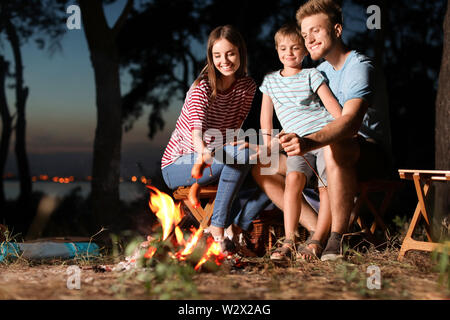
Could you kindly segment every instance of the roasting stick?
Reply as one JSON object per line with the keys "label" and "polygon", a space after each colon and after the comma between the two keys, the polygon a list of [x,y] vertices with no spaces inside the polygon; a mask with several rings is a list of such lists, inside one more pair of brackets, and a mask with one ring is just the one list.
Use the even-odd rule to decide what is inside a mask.
{"label": "roasting stick", "polygon": [[[306,158],[306,157],[302,155],[303,158],[307,164],[311,169],[315,175],[320,181],[323,185],[325,188],[326,186],[326,185],[320,177],[316,171],[310,163]],[[214,156],[217,150],[221,148],[222,148],[228,144],[228,142],[224,144],[223,145],[216,148],[211,152],[211,155]],[[284,130],[283,130],[278,134],[276,136],[279,140],[280,136],[281,135],[285,135]],[[212,176],[212,170],[211,166],[209,166],[210,172],[210,176]],[[248,135],[247,137],[259,136],[254,134],[252,135]],[[271,136],[271,134],[267,133],[263,133],[263,135],[267,135]],[[197,178],[196,181],[197,183]]]}
{"label": "roasting stick", "polygon": [[[198,179],[201,178],[204,169],[195,175],[193,175],[196,181],[191,187],[188,198],[189,198],[191,203],[194,207],[198,207],[200,204],[198,197],[201,188],[198,184]],[[325,188],[327,188],[326,184],[324,182],[313,167],[306,158],[306,157],[302,155],[303,158],[307,164],[311,169],[317,178],[318,178]],[[214,156],[217,150],[227,145],[229,143],[226,143],[221,146],[214,149],[211,153],[212,156]],[[281,131],[280,133],[275,136],[279,139],[281,137],[279,136],[284,134],[284,131]],[[212,169],[210,165],[209,166],[210,172],[210,176],[212,176]],[[268,133],[264,133],[262,134],[267,135],[271,136],[272,135]],[[256,135],[249,135],[248,137],[254,136],[258,136]]]}
{"label": "roasting stick", "polygon": [[[306,157],[302,155],[303,158],[307,164],[311,169],[317,178],[318,178],[325,188],[327,188],[326,184],[323,181],[313,167],[306,158]],[[281,136],[285,134],[284,130],[283,130],[278,134],[275,136],[279,139],[281,134]],[[272,135],[267,133],[266,133],[266,135]]]}
{"label": "roasting stick", "polygon": [[327,187],[323,181],[318,174],[311,165],[306,158],[306,156],[305,158],[302,154],[302,156],[308,165],[312,170],[316,176],[321,182],[326,189]]}
{"label": "roasting stick", "polygon": [[[199,206],[200,204],[200,200],[198,197],[200,190],[201,186],[192,187],[191,185],[191,190],[190,190],[188,198],[191,203],[195,208]],[[303,158],[307,164],[311,169],[316,176],[321,182],[326,189],[327,187],[316,171],[306,158],[306,157],[302,155]],[[188,216],[184,216],[180,222],[172,229],[169,235],[170,236],[173,234],[177,226],[181,225],[185,220]],[[228,144],[229,143],[226,143],[221,146],[214,149],[211,153],[212,157],[213,156],[219,148],[222,148]],[[210,172],[210,176],[212,176],[212,169],[210,164],[209,166]],[[280,134],[284,133],[282,130],[277,136],[278,140]],[[196,182],[194,183],[198,185],[198,179],[200,178],[195,178]],[[200,174],[202,174],[204,169],[202,170],[201,170]],[[266,135],[270,135],[271,134],[265,133]],[[249,135],[252,136],[258,136],[256,135]]]}

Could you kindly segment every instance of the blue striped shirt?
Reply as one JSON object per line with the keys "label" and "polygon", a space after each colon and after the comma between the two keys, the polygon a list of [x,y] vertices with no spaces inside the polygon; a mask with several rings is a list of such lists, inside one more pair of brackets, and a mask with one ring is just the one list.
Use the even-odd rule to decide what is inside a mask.
{"label": "blue striped shirt", "polygon": [[266,75],[259,90],[270,97],[274,105],[275,112],[283,128],[286,133],[295,133],[301,137],[318,131],[330,122],[334,120],[333,116],[326,110],[316,92],[322,83],[326,81],[323,75],[317,69],[312,68],[308,69],[303,69],[298,73],[292,76],[284,77],[280,74],[281,70]]}

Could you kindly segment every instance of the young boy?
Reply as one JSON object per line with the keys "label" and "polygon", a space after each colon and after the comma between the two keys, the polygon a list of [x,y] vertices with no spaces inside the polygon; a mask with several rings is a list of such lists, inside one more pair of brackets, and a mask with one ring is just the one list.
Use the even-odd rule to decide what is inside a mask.
{"label": "young boy", "polygon": [[[308,53],[305,47],[304,42],[296,25],[286,25],[279,29],[275,35],[275,44],[283,69],[266,75],[260,88],[263,94],[260,119],[261,123],[261,129],[267,133],[264,137],[265,146],[271,146],[271,137],[273,110],[274,109],[285,133],[294,133],[301,137],[318,131],[336,118],[341,117],[341,107],[334,97],[327,85],[321,73],[315,69],[302,69],[302,61]],[[316,167],[319,177],[320,209],[315,233],[322,235],[318,238],[326,238],[331,224],[331,215],[326,187],[326,180],[325,163],[323,157],[323,149],[318,149],[307,153],[303,156],[296,156],[288,157],[286,163],[287,169],[283,204],[284,216],[285,239],[281,247],[277,248],[270,257],[274,260],[284,260],[290,258],[295,244],[295,233],[297,229],[300,215],[302,191],[315,172],[311,166]],[[300,257],[317,257],[322,252],[322,244],[316,240],[311,240],[299,251]]]}

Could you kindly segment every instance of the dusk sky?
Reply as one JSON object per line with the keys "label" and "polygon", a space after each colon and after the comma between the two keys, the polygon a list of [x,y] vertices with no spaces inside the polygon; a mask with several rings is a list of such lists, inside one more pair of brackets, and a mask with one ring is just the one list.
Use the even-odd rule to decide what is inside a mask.
{"label": "dusk sky", "polygon": [[[32,175],[44,173],[52,175],[80,175],[85,176],[90,174],[91,160],[96,123],[95,90],[94,75],[83,30],[67,30],[61,42],[61,50],[51,56],[47,50],[39,50],[33,40],[22,46],[25,85],[29,87],[30,92],[27,102],[27,148]],[[126,176],[137,173],[136,162],[141,162],[146,167],[155,167],[155,161],[159,160],[163,149],[170,136],[169,130],[158,133],[152,141],[148,139],[147,119],[149,112],[148,107],[142,116],[135,124],[133,129],[123,135],[122,148],[122,174]],[[126,2],[121,0],[104,8],[110,26],[114,23]],[[178,110],[172,110],[182,107],[178,104],[165,113],[166,128],[173,128]],[[128,91],[131,79],[126,72],[121,72],[122,95]],[[6,172],[15,172],[15,162],[12,142]],[[13,90],[8,90],[8,102],[12,114],[14,111],[15,96]],[[5,53],[8,60],[12,61],[10,48],[5,45]]]}
{"label": "dusk sky", "polygon": [[[91,174],[91,159],[96,123],[95,90],[94,75],[83,30],[67,30],[61,42],[61,50],[51,56],[47,50],[39,50],[33,39],[22,46],[25,85],[29,87],[30,91],[26,106],[27,124],[27,149],[32,176],[41,174],[86,176]],[[139,173],[136,163],[141,162],[147,171],[159,170],[158,164],[182,105],[181,99],[178,103],[174,103],[164,115],[165,131],[157,134],[153,140],[149,140],[147,136],[148,131],[147,122],[149,108],[145,109],[143,115],[135,124],[133,129],[123,135],[122,148],[122,176],[126,177]],[[105,12],[110,25],[114,24],[127,0],[119,0],[114,4],[105,6]],[[6,171],[16,173],[13,148],[14,138],[12,139]],[[130,84],[130,77],[125,71],[121,72],[122,95],[128,91]],[[8,89],[8,101],[11,113],[14,113],[15,96],[13,90]],[[13,62],[10,49],[6,44],[3,49],[8,60]],[[360,15],[363,20],[366,16],[362,9]],[[8,83],[14,83],[11,78]]]}

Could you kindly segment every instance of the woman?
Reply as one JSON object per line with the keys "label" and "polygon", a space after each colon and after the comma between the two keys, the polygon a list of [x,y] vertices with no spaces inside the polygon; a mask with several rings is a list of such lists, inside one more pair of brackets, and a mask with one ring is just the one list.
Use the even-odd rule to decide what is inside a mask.
{"label": "woman", "polygon": [[[238,191],[250,169],[248,149],[239,150],[234,146],[225,146],[227,129],[240,129],[251,107],[256,87],[254,80],[247,76],[247,56],[245,43],[239,32],[231,26],[227,25],[218,27],[210,33],[207,46],[207,64],[188,92],[174,131],[163,155],[161,166],[164,179],[169,188],[174,189],[180,186],[189,186],[196,182],[204,185],[218,182],[218,191],[209,229],[215,241],[220,243],[224,251],[232,246],[229,237],[225,237],[225,229],[231,225],[237,214],[236,210],[232,210],[232,205]],[[204,162],[210,165],[211,171],[207,169],[202,177],[198,181],[190,176],[192,167],[195,162]],[[223,152],[227,161],[223,161],[217,156],[219,151]]]}

